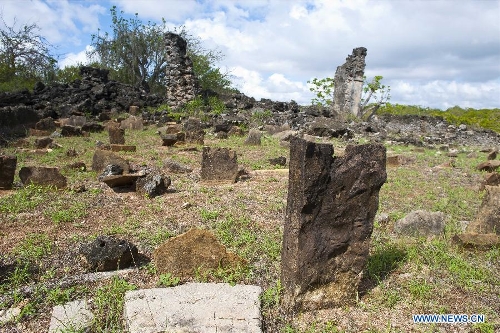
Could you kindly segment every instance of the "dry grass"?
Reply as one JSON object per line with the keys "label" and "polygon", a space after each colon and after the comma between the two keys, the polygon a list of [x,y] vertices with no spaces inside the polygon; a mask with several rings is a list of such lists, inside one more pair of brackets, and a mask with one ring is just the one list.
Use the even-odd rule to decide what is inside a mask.
{"label": "dry grass", "polygon": [[[409,164],[388,168],[388,180],[381,190],[379,216],[387,214],[388,219],[376,220],[369,263],[357,302],[342,308],[299,314],[284,313],[279,306],[279,280],[282,231],[289,175],[281,170],[253,172],[262,169],[274,169],[267,160],[272,157],[289,156],[288,151],[272,138],[265,135],[262,146],[243,146],[244,138],[234,137],[224,141],[207,136],[206,145],[229,147],[237,150],[239,163],[251,172],[250,179],[233,184],[207,185],[199,181],[201,146],[195,151],[160,146],[161,142],[153,127],[141,131],[127,131],[126,142],[137,146],[136,153],[119,153],[136,166],[147,165],[162,168],[165,159],[170,157],[195,169],[192,174],[171,174],[172,184],[169,193],[153,199],[138,196],[135,192],[116,192],[96,180],[97,176],[93,171],[64,170],[70,189],[85,185],[86,191],[81,193],[32,187],[0,192],[0,289],[3,295],[14,296],[0,304],[0,310],[15,305],[24,309],[17,322],[0,326],[0,331],[37,332],[47,330],[52,305],[83,297],[97,301],[105,291],[120,296],[128,288],[149,288],[159,284],[153,265],[148,259],[155,247],[168,238],[196,227],[212,230],[223,244],[250,262],[249,270],[233,272],[216,272],[202,280],[258,284],[265,290],[262,301],[265,332],[493,332],[500,329],[500,249],[483,252],[466,251],[452,244],[450,236],[462,229],[463,221],[471,221],[480,205],[482,194],[479,190],[481,174],[473,169],[486,155],[480,152],[476,159],[468,159],[463,152],[455,160],[455,168],[437,168],[450,159],[436,150],[414,151],[411,147],[389,146],[388,151],[408,156]],[[77,254],[79,243],[91,240],[99,234],[112,234],[128,239],[137,245],[143,256],[140,261],[141,267],[118,282],[114,280],[44,291],[42,282],[83,273]],[[107,134],[102,133],[86,138],[62,138],[55,140],[63,147],[46,154],[36,154],[11,147],[5,150],[18,156],[18,168],[25,165],[63,166],[80,160],[90,168],[96,140],[107,142]],[[395,236],[392,232],[393,223],[414,209],[439,210],[450,216],[445,235],[432,239],[408,239]],[[413,324],[411,315],[417,313],[478,313],[486,315],[486,325],[445,325]],[[123,330],[119,317],[106,320],[106,327],[95,325],[95,331],[118,332]],[[12,293],[18,288],[27,284],[35,285],[35,292],[28,295]],[[76,157],[66,157],[66,151],[74,147],[80,155]],[[94,308],[103,313],[117,305],[104,304],[104,308]],[[334,142],[336,148],[345,146],[345,142]],[[191,203],[190,208],[182,208],[184,203]],[[463,147],[470,152],[472,147]]]}

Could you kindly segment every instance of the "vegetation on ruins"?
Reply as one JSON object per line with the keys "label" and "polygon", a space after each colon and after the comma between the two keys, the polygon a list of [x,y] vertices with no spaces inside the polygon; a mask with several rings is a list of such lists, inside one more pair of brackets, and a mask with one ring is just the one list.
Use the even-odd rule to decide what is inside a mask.
{"label": "vegetation on ruins", "polygon": [[493,130],[500,134],[500,108],[486,109],[462,108],[458,106],[451,107],[443,111],[439,109],[419,106],[395,104],[385,103],[387,104],[383,106],[378,110],[377,114],[382,115],[388,114],[401,116],[408,115],[429,116],[440,117],[452,124],[457,125],[463,124]]}
{"label": "vegetation on ruins", "polygon": [[[368,119],[372,117],[377,112],[380,107],[382,107],[388,103],[390,99],[390,86],[383,85],[382,82],[383,76],[376,76],[369,80],[364,75],[363,94],[360,103],[361,117]],[[312,104],[319,105],[327,107],[332,106],[334,93],[334,79],[329,77],[320,79],[314,78],[311,80],[307,81],[310,85],[310,91],[316,95],[312,99]]]}
{"label": "vegetation on ruins", "polygon": [[[130,19],[123,17],[123,12],[118,12],[115,5],[110,9],[112,17],[112,33],[98,33],[92,35],[92,42],[93,50],[88,52],[88,57],[99,64],[103,68],[110,69],[110,78],[120,82],[142,87],[147,91],[158,93],[164,92],[166,73],[167,60],[165,48],[164,35],[167,30],[166,22],[163,18],[161,25],[149,21],[145,23],[140,20],[137,13]],[[208,50],[203,47],[200,39],[189,34],[184,27],[174,29],[174,31],[188,41],[188,54],[193,62],[194,73],[198,78],[203,89],[211,89],[215,91],[222,91],[230,88],[229,74],[224,72],[216,65],[223,57],[222,52],[215,50]]]}

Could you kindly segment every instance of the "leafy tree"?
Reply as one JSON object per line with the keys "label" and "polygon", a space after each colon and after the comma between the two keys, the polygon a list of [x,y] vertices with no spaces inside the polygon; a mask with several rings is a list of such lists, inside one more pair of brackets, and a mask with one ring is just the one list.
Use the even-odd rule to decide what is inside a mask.
{"label": "leafy tree", "polygon": [[53,47],[44,37],[40,35],[40,28],[35,24],[27,24],[17,27],[17,22],[14,22],[12,26],[8,26],[2,17],[2,26],[0,30],[0,90],[4,91],[25,88],[32,88],[37,81],[48,83],[53,81],[55,77],[57,60],[50,54]]}
{"label": "leafy tree", "polygon": [[[365,75],[364,79],[363,92],[364,94],[360,102],[360,113],[357,117],[362,117],[371,118],[381,106],[385,105],[390,99],[390,86],[386,86],[381,83],[383,76],[376,76],[370,81],[368,81]],[[334,84],[334,79],[328,77],[322,79],[314,78],[307,82],[311,85],[310,89],[315,95],[312,100],[313,104],[325,106],[332,106],[333,102]],[[371,101],[375,101],[376,102],[368,103]]]}
{"label": "leafy tree", "polygon": [[[165,85],[166,68],[167,64],[164,35],[167,30],[165,19],[159,24],[151,22],[143,23],[139,18],[137,13],[131,19],[123,18],[123,12],[117,12],[116,6],[111,8],[113,34],[106,33],[100,35],[100,31],[92,36],[93,51],[89,52],[88,56],[100,62],[101,66],[110,70],[110,77],[118,81],[142,87],[153,92],[163,92]],[[195,74],[199,77],[202,88],[209,88],[215,91],[228,88],[230,84],[227,73],[223,73],[214,64],[222,59],[220,52],[208,51],[202,48],[199,40],[189,35],[182,27],[174,30],[188,41],[188,53],[193,61]]]}

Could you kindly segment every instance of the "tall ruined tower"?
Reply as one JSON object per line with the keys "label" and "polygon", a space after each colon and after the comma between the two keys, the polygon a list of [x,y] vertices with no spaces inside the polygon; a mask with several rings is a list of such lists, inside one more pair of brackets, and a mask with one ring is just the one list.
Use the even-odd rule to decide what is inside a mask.
{"label": "tall ruined tower", "polygon": [[347,57],[345,63],[337,68],[334,78],[334,97],[333,110],[340,115],[345,115],[352,114],[355,116],[360,116],[360,105],[364,78],[365,60],[367,53],[367,49],[363,47],[354,48],[352,54]]}
{"label": "tall ruined tower", "polygon": [[187,55],[187,42],[179,35],[168,31],[165,35],[165,42],[167,62],[166,73],[167,104],[173,109],[175,109],[195,98],[195,97],[199,90],[198,82],[193,70],[193,65],[192,61]]}

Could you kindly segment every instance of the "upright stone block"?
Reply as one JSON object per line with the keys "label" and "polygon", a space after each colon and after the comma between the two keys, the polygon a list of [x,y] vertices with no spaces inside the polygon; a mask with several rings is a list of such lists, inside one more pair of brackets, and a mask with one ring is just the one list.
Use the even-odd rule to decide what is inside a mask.
{"label": "upright stone block", "polygon": [[238,175],[238,165],[236,152],[226,148],[217,148],[203,147],[201,171],[201,179],[205,181],[220,181],[235,182]]}
{"label": "upright stone block", "polygon": [[17,157],[8,155],[0,155],[0,189],[11,189],[14,180],[15,172],[17,164]]}
{"label": "upright stone block", "polygon": [[356,116],[359,116],[362,91],[364,79],[365,59],[368,50],[364,47],[354,48],[352,54],[347,57],[345,63],[337,68],[334,78],[335,89],[334,93],[333,110],[340,115],[347,115],[352,114]]}
{"label": "upright stone block", "polygon": [[109,138],[110,144],[119,144],[121,145],[125,144],[125,129],[120,127],[110,126],[108,129]]}
{"label": "upright stone block", "polygon": [[368,258],[370,237],[373,229],[373,222],[378,206],[378,193],[387,177],[385,168],[386,160],[386,149],[381,145],[369,145],[347,146],[343,157],[333,157],[333,145],[310,142],[293,136],[290,145],[289,187],[283,240],[281,281],[284,287],[284,305],[295,309],[312,310],[343,305],[354,301],[361,276]]}

